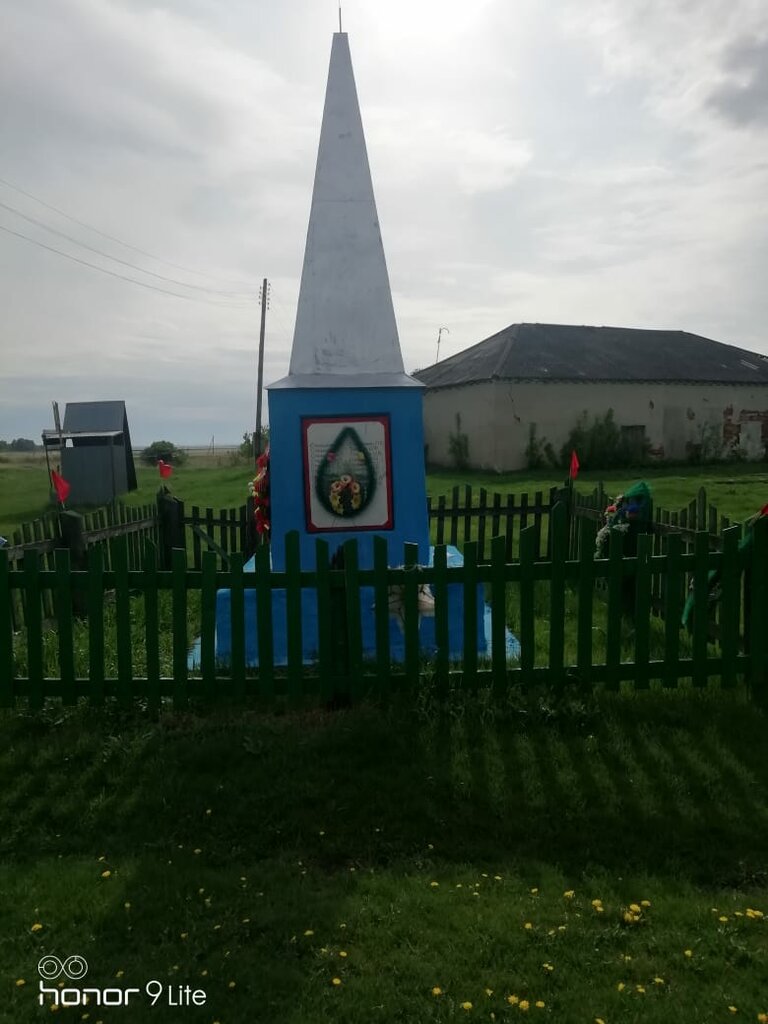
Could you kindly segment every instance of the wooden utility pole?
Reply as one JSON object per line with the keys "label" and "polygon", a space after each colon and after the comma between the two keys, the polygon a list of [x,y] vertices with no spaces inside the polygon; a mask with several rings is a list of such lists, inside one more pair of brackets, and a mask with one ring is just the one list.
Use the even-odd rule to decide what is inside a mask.
{"label": "wooden utility pole", "polygon": [[263,360],[264,356],[265,327],[266,313],[269,295],[269,288],[268,279],[264,278],[259,297],[261,308],[261,321],[258,360],[257,385],[256,426],[253,442],[254,460],[258,458],[261,453],[262,421]]}

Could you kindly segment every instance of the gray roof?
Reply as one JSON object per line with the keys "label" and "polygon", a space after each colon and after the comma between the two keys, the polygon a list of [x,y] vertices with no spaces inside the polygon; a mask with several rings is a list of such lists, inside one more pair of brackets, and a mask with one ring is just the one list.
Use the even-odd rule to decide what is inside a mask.
{"label": "gray roof", "polygon": [[94,433],[115,431],[122,432],[127,426],[126,410],[124,401],[94,401],[90,402],[71,402],[66,405],[63,427],[63,432],[90,432]]}
{"label": "gray roof", "polygon": [[768,357],[683,331],[523,323],[512,325],[473,346],[415,374],[429,389],[496,380],[579,381],[657,381],[729,384],[768,384]]}

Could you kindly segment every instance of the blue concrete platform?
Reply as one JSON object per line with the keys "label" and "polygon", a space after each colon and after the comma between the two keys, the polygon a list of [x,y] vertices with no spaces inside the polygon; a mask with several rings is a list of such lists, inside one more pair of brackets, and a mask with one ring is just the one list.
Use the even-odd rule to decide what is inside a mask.
{"label": "blue concrete platform", "polygon": [[[317,593],[305,589],[302,593],[302,642],[304,663],[311,664],[318,660],[318,618]],[[463,584],[450,584],[448,588],[449,660],[459,660],[463,653]],[[231,594],[227,588],[217,592],[216,627],[216,661],[227,664],[231,654]],[[285,590],[273,590],[272,595],[273,642],[274,664],[278,666],[287,664],[287,619]],[[369,586],[360,589],[363,657],[373,659],[376,655],[374,590]],[[249,667],[258,667],[258,650],[256,624],[256,591],[247,590],[244,601],[246,622],[252,624],[246,631],[246,662]],[[483,585],[478,585],[477,638],[478,657],[489,657],[491,653],[491,609],[484,603]],[[423,657],[433,657],[437,651],[434,615],[427,613],[419,617],[419,643]],[[390,654],[393,662],[404,662],[405,648],[401,617],[396,612],[390,615]],[[506,652],[508,661],[519,660],[520,646],[516,638],[506,630]],[[463,566],[463,557],[457,548],[448,546],[448,567]],[[190,668],[196,668],[199,663],[199,648],[197,644],[190,657]],[[244,568],[247,573],[255,571],[255,560],[251,559]],[[435,550],[430,547],[430,565]]]}

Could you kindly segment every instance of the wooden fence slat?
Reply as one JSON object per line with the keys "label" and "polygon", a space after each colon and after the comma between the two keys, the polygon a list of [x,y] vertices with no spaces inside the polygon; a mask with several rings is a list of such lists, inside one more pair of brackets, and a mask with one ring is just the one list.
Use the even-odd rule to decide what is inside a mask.
{"label": "wooden fence slat", "polygon": [[14,688],[13,617],[13,599],[11,587],[11,567],[7,552],[0,548],[0,707],[12,707],[14,703]]}
{"label": "wooden fence slat", "polygon": [[593,648],[593,629],[595,578],[594,569],[596,534],[596,523],[593,519],[579,519],[580,533],[578,591],[577,644],[577,665],[582,683],[589,682],[589,672],[592,666]]}
{"label": "wooden fence slat", "polygon": [[376,648],[376,684],[379,695],[384,696],[388,695],[391,679],[390,628],[388,574],[388,546],[385,538],[376,535],[373,540],[374,594],[374,605]]}
{"label": "wooden fence slat", "polygon": [[441,545],[445,543],[446,500],[446,495],[440,495],[438,499],[436,545]]}
{"label": "wooden fence slat", "polygon": [[187,595],[187,555],[184,549],[176,548],[172,550],[171,565],[172,613],[173,634],[172,657],[174,683],[173,688],[173,703],[175,709],[184,709],[188,700],[188,648],[187,625],[188,604]]}
{"label": "wooden fence slat", "polygon": [[[749,648],[751,661],[750,684],[751,693],[758,705],[765,709],[768,705],[768,572],[755,570],[750,573],[749,598],[750,639]],[[753,552],[752,565],[761,567],[768,564],[768,517],[760,517],[753,526]]]}
{"label": "wooden fence slat", "polygon": [[549,665],[551,680],[556,689],[561,689],[565,682],[564,671],[565,588],[565,564],[568,556],[569,538],[568,510],[564,503],[558,502],[552,509],[548,533],[548,545],[551,549],[549,648]]}
{"label": "wooden fence slat", "polygon": [[290,531],[285,538],[285,560],[286,582],[285,594],[287,623],[287,692],[290,699],[296,700],[302,695],[303,673],[303,656],[302,603],[300,547],[299,531]]}
{"label": "wooden fence slat", "polygon": [[[132,649],[130,597],[128,585],[128,545],[126,536],[119,536],[110,543],[115,586],[115,634],[117,654],[117,695],[120,702],[126,703],[130,700],[132,689]],[[125,514],[125,509],[121,506],[121,515]]]}
{"label": "wooden fence slat", "polygon": [[472,689],[477,687],[478,651],[478,631],[477,626],[478,606],[477,542],[468,542],[464,548],[463,599],[464,608],[463,625],[463,675],[462,682],[465,688]]}
{"label": "wooden fence slat", "polygon": [[694,538],[694,564],[693,583],[694,605],[693,654],[693,684],[697,687],[707,686],[707,646],[710,621],[709,586],[709,537],[705,530],[698,530]]}
{"label": "wooden fence slat", "polygon": [[146,657],[147,695],[150,707],[156,708],[160,702],[159,620],[158,563],[158,552],[155,544],[147,542],[144,548],[143,566],[142,566],[144,605]]}
{"label": "wooden fence slat", "polygon": [[42,624],[42,607],[40,577],[40,556],[38,550],[25,551],[22,567],[26,597],[26,615],[28,676],[30,684],[30,708],[37,709],[42,707],[44,699],[43,678],[44,678]]}
{"label": "wooden fence slat", "polygon": [[273,615],[270,556],[269,548],[264,545],[257,547],[255,555],[256,598],[256,627],[258,647],[259,683],[259,694],[266,700],[271,700],[275,694],[273,634]]}
{"label": "wooden fence slat", "polygon": [[724,689],[732,688],[736,682],[736,660],[739,649],[739,632],[741,605],[741,583],[742,571],[738,551],[740,528],[728,528],[722,535],[722,561],[720,585],[721,589],[719,627],[719,636],[722,661],[721,684]]}
{"label": "wooden fence slat", "polygon": [[[512,562],[514,555],[514,526],[515,522],[514,511],[514,495],[510,493],[507,497],[505,532],[505,555],[508,562]],[[522,511],[521,518],[521,531],[524,527],[524,519],[527,516]],[[521,501],[524,499],[527,505],[527,495],[523,495]]]}
{"label": "wooden fence slat", "polygon": [[460,506],[460,500],[459,495],[460,491],[458,484],[452,488],[452,494],[451,511],[455,513],[450,516],[450,538],[449,543],[453,546],[457,546],[458,542],[458,522],[457,513]]}
{"label": "wooden fence slat", "polygon": [[485,488],[481,488],[479,494],[479,506],[477,511],[478,527],[477,531],[478,553],[478,561],[485,562],[489,559],[486,550],[486,527],[487,505],[487,492]]}
{"label": "wooden fence slat", "polygon": [[[207,550],[202,553],[201,580],[201,624],[200,647],[200,665],[202,677],[202,693],[210,701],[215,694],[216,660],[215,654],[216,632],[216,589],[217,557],[215,551]],[[234,622],[234,612],[231,607],[231,587],[230,590],[230,607],[231,621]]]}
{"label": "wooden fence slat", "polygon": [[681,618],[684,604],[683,590],[685,577],[682,568],[682,559],[684,543],[683,538],[680,534],[672,534],[668,536],[665,569],[665,592],[664,615],[665,640],[664,645],[664,685],[673,688],[679,680],[679,665]]}
{"label": "wooden fence slat", "polygon": [[332,603],[333,599],[331,585],[329,546],[327,542],[318,538],[315,543],[317,583],[318,660],[320,696],[323,701],[330,701],[334,691],[334,672],[335,668],[333,660],[334,640],[332,633]]}
{"label": "wooden fence slat", "polygon": [[466,484],[464,490],[464,516],[463,541],[465,545],[472,539],[472,520],[471,511],[473,498],[471,485]]}
{"label": "wooden fence slat", "polygon": [[635,684],[636,689],[646,689],[649,685],[650,638],[652,585],[651,562],[653,539],[651,535],[640,534],[637,541],[635,589],[635,614],[634,618],[635,638],[635,648],[634,657],[636,669]]}
{"label": "wooden fence slat", "polygon": [[614,529],[610,532],[609,547],[607,591],[608,600],[607,609],[606,644],[606,684],[609,689],[618,689],[620,683],[622,618],[625,609],[622,595],[623,567],[623,535]]}
{"label": "wooden fence slat", "polygon": [[235,697],[241,697],[245,694],[246,681],[245,605],[244,575],[244,557],[242,551],[233,551],[230,555],[229,573],[231,624],[231,643],[230,670],[232,682],[232,692]]}
{"label": "wooden fence slat", "polygon": [[[198,533],[192,530],[192,537],[193,567],[198,571],[201,566],[201,540]],[[194,504],[191,509],[191,525],[200,526],[201,520],[200,508]]]}
{"label": "wooden fence slat", "polygon": [[420,619],[418,607],[418,591],[420,580],[418,568],[418,544],[404,544],[404,556],[405,580],[403,587],[404,638],[405,673],[407,685],[415,689],[418,685],[420,672],[419,628]]}
{"label": "wooden fence slat", "polygon": [[501,509],[501,495],[498,491],[493,494],[493,507],[491,529],[491,537],[494,538],[500,535]]}
{"label": "wooden fence slat", "polygon": [[56,607],[58,642],[59,676],[64,688],[69,687],[69,692],[65,689],[62,704],[71,706],[77,703],[74,691],[75,674],[74,657],[74,627],[72,609],[72,581],[69,551],[65,549],[57,549],[55,553],[56,597]]}
{"label": "wooden fence slat", "polygon": [[519,537],[519,548],[520,576],[519,589],[521,665],[521,680],[524,686],[533,683],[536,657],[535,616],[535,571],[534,567],[536,548],[536,528],[532,525],[521,530]]}
{"label": "wooden fence slat", "polygon": [[87,579],[88,583],[87,596],[89,663],[89,696],[91,705],[100,706],[104,704],[105,688],[105,641],[104,618],[104,553],[101,545],[87,550]]}
{"label": "wooden fence slat", "polygon": [[490,557],[491,561],[491,640],[492,662],[492,683],[495,696],[499,699],[504,695],[507,679],[506,624],[506,574],[504,537],[494,536],[491,541]]}
{"label": "wooden fence slat", "polygon": [[435,613],[435,643],[436,647],[435,664],[436,692],[438,696],[443,697],[447,695],[449,684],[449,664],[450,660],[449,641],[449,619],[447,573],[447,547],[442,544],[435,547],[433,556]]}

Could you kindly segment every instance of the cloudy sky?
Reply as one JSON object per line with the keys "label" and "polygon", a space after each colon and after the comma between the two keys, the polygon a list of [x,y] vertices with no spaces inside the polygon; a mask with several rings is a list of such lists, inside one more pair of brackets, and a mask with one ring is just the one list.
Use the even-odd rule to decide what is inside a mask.
{"label": "cloudy sky", "polygon": [[[440,355],[452,354],[516,321],[537,321],[683,329],[768,353],[768,6],[761,0],[348,0],[344,7],[406,369],[434,363],[438,328],[445,325]],[[332,34],[337,24],[336,0],[26,0],[3,6],[0,27],[0,437],[35,436],[52,423],[50,401],[125,398],[135,442],[164,438],[188,444],[235,441],[254,423],[259,285],[270,279],[265,381],[287,372]]]}

